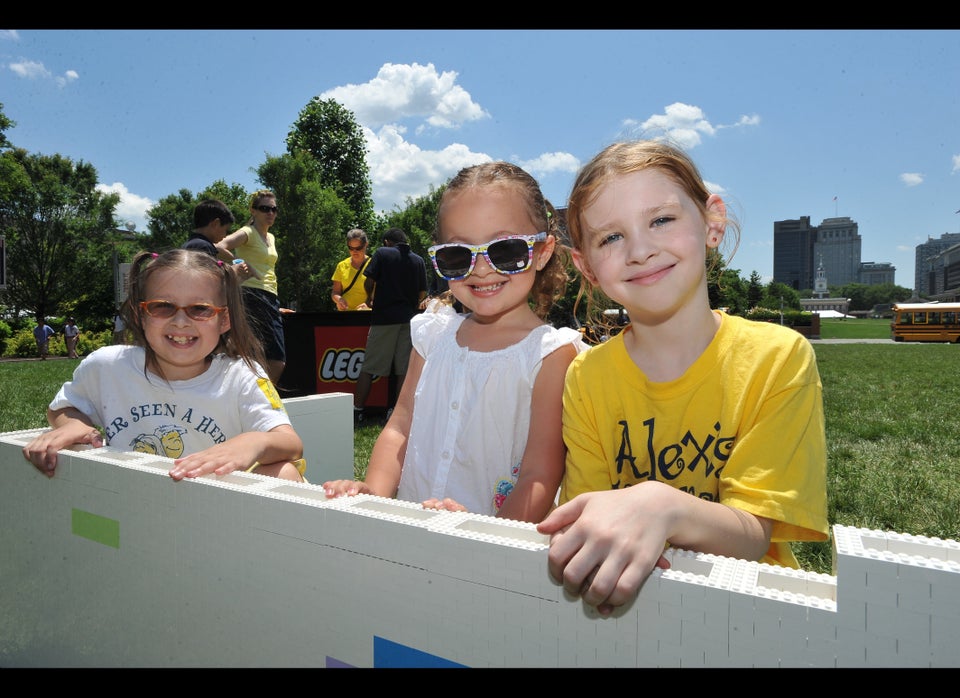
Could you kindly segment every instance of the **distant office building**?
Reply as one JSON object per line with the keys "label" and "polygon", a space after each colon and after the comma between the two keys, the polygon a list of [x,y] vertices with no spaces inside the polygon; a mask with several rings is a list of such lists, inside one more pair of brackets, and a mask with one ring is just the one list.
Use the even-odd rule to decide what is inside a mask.
{"label": "distant office building", "polygon": [[814,247],[817,229],[811,226],[809,215],[795,220],[774,221],[773,280],[786,285],[796,290],[810,289],[814,288]]}
{"label": "distant office building", "polygon": [[944,264],[944,281],[943,283],[945,291],[960,288],[960,244],[950,247],[942,253]]}
{"label": "distant office building", "polygon": [[831,285],[838,286],[861,282],[859,275],[861,260],[861,237],[858,231],[858,224],[848,217],[825,218],[817,228],[814,253],[818,259],[822,259],[826,275]]}
{"label": "distant office building", "polygon": [[859,273],[860,283],[867,285],[894,284],[896,267],[889,263],[864,262],[860,264]]}
{"label": "distant office building", "polygon": [[[869,284],[895,283],[895,267],[889,263],[861,262],[862,241],[857,222],[848,217],[825,218],[818,226],[811,226],[809,216],[803,216],[798,219],[774,221],[774,253],[773,280],[800,291],[813,289],[818,297],[824,297],[823,278],[828,279],[831,286],[837,287],[855,283]],[[818,279],[821,288],[817,288]]]}
{"label": "distant office building", "polygon": [[944,268],[946,261],[942,254],[949,248],[960,243],[960,233],[944,233],[937,240],[929,236],[927,242],[916,245],[915,258],[915,285],[914,292],[916,296],[927,297],[944,293],[949,287],[945,285],[946,281]]}
{"label": "distant office building", "polygon": [[944,302],[955,302],[960,300],[960,244],[956,244],[944,250],[935,260],[934,265],[937,269],[934,279],[934,287],[939,290],[930,294],[929,299]]}

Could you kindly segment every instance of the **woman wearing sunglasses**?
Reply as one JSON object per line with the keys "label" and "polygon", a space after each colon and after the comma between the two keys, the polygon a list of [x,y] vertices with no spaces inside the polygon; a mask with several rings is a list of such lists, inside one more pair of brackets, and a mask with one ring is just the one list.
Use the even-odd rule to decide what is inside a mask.
{"label": "woman wearing sunglasses", "polygon": [[365,231],[359,228],[353,228],[346,235],[346,242],[349,252],[349,256],[339,262],[332,277],[332,290],[331,297],[338,311],[359,310],[370,310],[366,303],[367,293],[364,287],[364,270],[371,259],[367,253],[368,239]]}
{"label": "woman wearing sunglasses", "polygon": [[58,451],[80,443],[98,447],[106,444],[121,450],[145,452],[175,459],[169,475],[175,480],[211,474],[222,476],[239,469],[301,482],[303,469],[302,444],[272,383],[266,378],[259,343],[250,328],[244,312],[236,270],[210,256],[176,248],[161,255],[141,252],[131,265],[128,296],[120,310],[134,345],[109,345],[96,350],[84,358],[48,406],[48,420],[53,429],[45,432],[23,447],[24,457],[47,476],[54,477]]}
{"label": "woman wearing sunglasses", "polygon": [[545,200],[536,181],[525,171],[510,163],[496,162],[462,169],[446,186],[439,205],[434,245],[428,252],[437,274],[449,283],[449,294],[469,310],[461,314],[437,301],[411,320],[412,350],[408,371],[395,409],[373,447],[364,482],[342,480],[323,483],[328,497],[365,493],[422,502],[426,508],[470,512],[538,523],[553,507],[563,472],[565,451],[561,433],[561,396],[566,368],[582,346],[579,332],[570,328],[554,328],[543,321],[554,302],[563,295],[567,280],[566,251],[557,241],[558,225],[554,208]]}
{"label": "woman wearing sunglasses", "polygon": [[231,257],[244,260],[250,271],[250,277],[243,281],[243,301],[254,331],[261,341],[266,361],[266,368],[272,381],[277,384],[284,370],[286,357],[281,305],[279,300],[277,278],[275,270],[278,258],[274,234],[269,231],[277,219],[278,210],[275,194],[269,190],[260,190],[251,195],[250,206],[251,217],[247,224],[217,243],[217,247],[224,252],[224,259]]}

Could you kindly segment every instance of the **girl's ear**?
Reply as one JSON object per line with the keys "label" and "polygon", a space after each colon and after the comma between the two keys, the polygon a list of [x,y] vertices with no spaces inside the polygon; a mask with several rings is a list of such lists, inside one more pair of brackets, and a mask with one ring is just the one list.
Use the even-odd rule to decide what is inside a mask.
{"label": "girl's ear", "polygon": [[571,257],[574,265],[583,276],[585,278],[594,286],[598,285],[596,276],[591,271],[582,253],[575,248],[571,248]]}
{"label": "girl's ear", "polygon": [[554,251],[556,243],[555,235],[549,234],[539,250],[535,252],[534,262],[536,271],[541,271],[550,259]]}
{"label": "girl's ear", "polygon": [[719,195],[713,194],[708,197],[706,204],[707,216],[707,223],[706,244],[707,248],[717,248],[723,240],[726,229],[726,206],[722,199]]}
{"label": "girl's ear", "polygon": [[220,321],[220,333],[221,335],[225,333],[230,330],[232,326],[229,313],[230,312],[228,307],[224,312],[219,315]]}

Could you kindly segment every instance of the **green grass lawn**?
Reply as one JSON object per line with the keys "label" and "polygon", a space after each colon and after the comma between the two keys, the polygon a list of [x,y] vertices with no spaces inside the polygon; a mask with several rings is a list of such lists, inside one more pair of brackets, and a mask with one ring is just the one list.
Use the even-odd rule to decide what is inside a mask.
{"label": "green grass lawn", "polygon": [[[875,344],[814,344],[823,385],[828,453],[828,508],[829,523],[960,541],[960,433],[954,420],[960,405],[960,347],[948,344],[891,343]],[[0,431],[13,431],[45,425],[45,406],[64,381],[69,379],[76,361],[0,362]],[[803,569],[832,573],[832,546],[828,543],[794,544]],[[355,475],[362,479],[369,455],[381,427],[376,424],[354,430]],[[832,320],[822,323],[822,337],[835,338],[836,325],[889,334],[889,320]]]}
{"label": "green grass lawn", "polygon": [[890,319],[882,319],[862,318],[853,319],[825,318],[820,321],[821,339],[891,339]]}

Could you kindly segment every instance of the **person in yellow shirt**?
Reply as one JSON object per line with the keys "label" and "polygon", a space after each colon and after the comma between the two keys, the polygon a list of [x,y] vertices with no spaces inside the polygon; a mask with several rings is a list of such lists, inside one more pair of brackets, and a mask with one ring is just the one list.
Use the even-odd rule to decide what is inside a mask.
{"label": "person in yellow shirt", "polygon": [[357,310],[370,310],[366,302],[367,295],[364,285],[364,271],[370,259],[367,253],[368,243],[366,232],[359,228],[349,230],[346,236],[346,241],[349,252],[349,256],[339,262],[332,277],[332,299],[338,311]]}
{"label": "person in yellow shirt", "polygon": [[822,541],[828,539],[825,430],[821,381],[810,341],[790,328],[730,315],[710,307],[706,271],[730,229],[735,248],[740,230],[721,197],[708,191],[694,163],[679,149],[658,141],[634,141],[609,145],[581,169],[569,198],[566,219],[575,264],[588,300],[588,321],[613,301],[624,308],[630,323],[623,330],[575,357],[567,372],[563,397],[563,437],[568,450],[558,506],[537,528],[550,536],[549,573],[605,615],[633,598],[653,568],[670,566],[662,554],[666,546],[797,568],[789,541]]}
{"label": "person in yellow shirt", "polygon": [[242,267],[249,271],[242,283],[244,305],[254,331],[262,343],[268,374],[274,385],[278,383],[285,367],[286,357],[282,312],[289,312],[280,306],[276,267],[278,257],[275,235],[269,231],[277,219],[278,208],[275,194],[269,190],[260,190],[251,195],[250,202],[251,217],[246,225],[223,238],[216,245],[220,259],[243,259]]}

